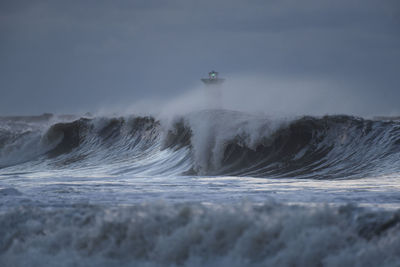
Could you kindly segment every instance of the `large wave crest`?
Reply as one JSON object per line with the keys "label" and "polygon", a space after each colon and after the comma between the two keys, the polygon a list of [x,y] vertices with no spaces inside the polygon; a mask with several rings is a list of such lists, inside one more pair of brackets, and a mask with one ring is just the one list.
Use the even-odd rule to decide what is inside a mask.
{"label": "large wave crest", "polygon": [[148,116],[82,118],[72,121],[32,126],[18,127],[3,122],[0,131],[0,167],[4,169],[33,168],[34,166],[54,170],[66,169],[83,171],[87,170],[110,174],[171,175],[222,175],[264,177],[289,177],[323,179],[352,178],[392,173],[400,170],[396,163],[400,158],[400,123],[395,121],[370,120],[344,115],[317,117],[305,116],[293,119],[275,119],[264,115],[222,110],[205,110],[175,117],[171,120],[163,120]]}

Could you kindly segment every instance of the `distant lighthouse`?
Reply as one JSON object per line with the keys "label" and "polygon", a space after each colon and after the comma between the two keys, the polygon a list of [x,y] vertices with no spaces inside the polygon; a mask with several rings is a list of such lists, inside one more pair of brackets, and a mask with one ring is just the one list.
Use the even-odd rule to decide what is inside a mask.
{"label": "distant lighthouse", "polygon": [[210,77],[201,79],[201,80],[206,86],[205,91],[207,104],[209,108],[217,109],[221,109],[222,107],[222,95],[221,86],[225,79],[221,78],[218,77],[218,72],[214,71],[209,72],[209,76]]}
{"label": "distant lighthouse", "polygon": [[214,71],[209,72],[209,76],[210,77],[201,79],[202,82],[207,85],[214,85],[221,84],[226,80],[218,77],[218,72]]}

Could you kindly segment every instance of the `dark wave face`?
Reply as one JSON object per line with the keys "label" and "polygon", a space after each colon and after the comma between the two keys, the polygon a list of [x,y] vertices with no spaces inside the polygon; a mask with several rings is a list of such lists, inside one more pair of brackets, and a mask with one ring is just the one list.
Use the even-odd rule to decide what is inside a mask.
{"label": "dark wave face", "polygon": [[34,120],[27,122],[19,120],[0,121],[0,167],[4,172],[19,170],[63,170],[112,174],[161,175],[222,175],[264,177],[285,177],[327,179],[359,178],[372,175],[383,175],[399,171],[400,147],[400,123],[395,121],[369,120],[348,116],[303,117],[293,120],[276,120],[263,116],[223,110],[208,110],[175,118],[172,123],[151,117],[83,118],[69,122],[52,123]]}
{"label": "dark wave face", "polygon": [[305,117],[294,121],[285,127],[279,129],[270,136],[264,138],[252,149],[240,144],[240,137],[228,143],[225,149],[222,164],[223,168],[216,171],[220,173],[231,173],[235,175],[304,177],[320,179],[370,175],[379,172],[393,172],[399,170],[397,164],[400,154],[400,128],[390,123],[368,121],[346,116],[329,116],[320,118]]}

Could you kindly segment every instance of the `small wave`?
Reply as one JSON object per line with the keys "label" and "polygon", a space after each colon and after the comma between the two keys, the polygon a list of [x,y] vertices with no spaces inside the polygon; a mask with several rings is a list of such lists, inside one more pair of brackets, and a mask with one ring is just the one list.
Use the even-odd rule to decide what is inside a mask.
{"label": "small wave", "polygon": [[0,188],[0,196],[19,196],[23,194],[16,189],[11,187],[12,188]]}

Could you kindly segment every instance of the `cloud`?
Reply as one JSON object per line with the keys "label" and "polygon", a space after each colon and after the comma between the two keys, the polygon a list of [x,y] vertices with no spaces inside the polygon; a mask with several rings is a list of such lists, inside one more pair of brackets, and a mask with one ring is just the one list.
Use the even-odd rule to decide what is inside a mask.
{"label": "cloud", "polygon": [[[106,105],[120,105],[154,97],[169,98],[191,90],[193,84],[211,69],[216,69],[227,75],[243,75],[255,73],[265,78],[277,77],[281,80],[305,80],[315,84],[322,80],[334,84],[347,84],[342,88],[338,85],[334,91],[364,96],[364,102],[374,102],[370,110],[379,113],[386,113],[396,108],[397,104],[393,99],[399,97],[397,71],[400,67],[399,6],[396,1],[356,0],[323,1],[313,0],[298,1],[292,0],[252,1],[226,0],[185,1],[181,0],[165,1],[44,1],[1,1],[0,12],[0,89],[3,96],[0,100],[0,113],[24,113],[84,109],[93,109]],[[27,97],[30,103],[21,106],[19,102]]]}

